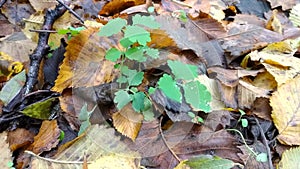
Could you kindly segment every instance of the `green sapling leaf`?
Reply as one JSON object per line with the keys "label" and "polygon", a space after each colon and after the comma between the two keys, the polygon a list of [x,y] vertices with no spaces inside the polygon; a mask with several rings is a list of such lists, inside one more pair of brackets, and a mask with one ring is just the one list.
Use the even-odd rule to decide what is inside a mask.
{"label": "green sapling leaf", "polygon": [[125,53],[126,58],[127,58],[131,60],[135,60],[139,62],[143,62],[146,61],[146,57],[144,57],[144,51],[139,47],[135,47],[128,49]]}
{"label": "green sapling leaf", "polygon": [[168,74],[164,74],[163,77],[160,78],[158,82],[158,88],[161,89],[164,94],[169,98],[175,101],[180,102],[182,101],[182,96],[180,90],[180,89],[177,85],[176,81],[169,75]]}
{"label": "green sapling leaf", "polygon": [[134,93],[133,97],[132,104],[133,109],[137,112],[141,112],[144,108],[144,101],[146,96],[145,95],[143,92],[136,92],[138,93]]}
{"label": "green sapling leaf", "polygon": [[133,24],[131,25],[141,25],[154,29],[156,29],[160,27],[160,24],[157,22],[156,22],[154,17],[150,15],[151,16],[142,16],[138,14],[137,14],[132,17]]}
{"label": "green sapling leaf", "polygon": [[134,42],[138,42],[140,45],[145,46],[146,46],[147,42],[149,42],[151,41],[150,32],[147,31],[141,27],[137,26],[126,26],[126,28],[124,32],[124,37],[129,39],[130,41],[136,43]]}
{"label": "green sapling leaf", "polygon": [[198,81],[193,81],[187,83],[183,85],[185,99],[187,103],[189,103],[194,110],[200,110],[205,112],[209,112],[211,110],[209,102],[212,100],[211,95],[205,86]]}
{"label": "green sapling leaf", "polygon": [[105,25],[101,28],[98,34],[100,36],[113,36],[111,35],[116,34],[120,32],[127,23],[128,22],[124,19],[120,18],[116,18],[116,19],[111,20]]}
{"label": "green sapling leaf", "polygon": [[115,48],[110,48],[106,53],[105,58],[113,62],[115,62],[121,57],[122,53],[122,52]]}
{"label": "green sapling leaf", "polygon": [[265,153],[261,153],[256,156],[256,160],[259,162],[267,162],[268,158],[267,154]]}
{"label": "green sapling leaf", "polygon": [[248,120],[243,118],[242,117],[241,122],[243,127],[247,127],[248,125]]}
{"label": "green sapling leaf", "polygon": [[174,61],[168,60],[167,63],[175,77],[175,79],[177,79],[192,80],[198,76],[198,70],[197,66],[192,65],[183,63],[179,61]]}
{"label": "green sapling leaf", "polygon": [[128,79],[129,86],[137,86],[141,84],[144,77],[144,72],[137,72],[134,76],[130,76]]}
{"label": "green sapling leaf", "polygon": [[118,110],[120,110],[131,101],[132,101],[132,95],[128,94],[128,92],[124,90],[119,90],[119,91],[115,93],[115,96],[114,101],[117,105]]}

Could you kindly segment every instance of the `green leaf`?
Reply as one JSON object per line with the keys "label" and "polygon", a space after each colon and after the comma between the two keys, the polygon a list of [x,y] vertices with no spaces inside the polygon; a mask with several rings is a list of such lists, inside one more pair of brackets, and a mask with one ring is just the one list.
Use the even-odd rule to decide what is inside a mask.
{"label": "green leaf", "polygon": [[127,58],[131,60],[135,60],[139,62],[143,62],[146,61],[146,57],[144,57],[144,51],[139,47],[135,47],[128,49],[125,53],[126,58]]}
{"label": "green leaf", "polygon": [[144,103],[144,109],[142,111],[143,117],[144,115],[144,120],[148,121],[152,121],[154,119],[154,115],[153,111],[152,102],[146,97],[145,96]]}
{"label": "green leaf", "polygon": [[223,159],[217,156],[212,157],[210,156],[204,156],[203,154],[203,156],[192,158],[187,161],[183,162],[186,164],[190,167],[194,169],[209,169],[207,168],[214,169],[229,169],[235,166],[235,163],[232,161],[227,159]]}
{"label": "green leaf", "polygon": [[143,92],[136,92],[138,93],[134,93],[133,97],[132,104],[133,109],[137,112],[141,112],[144,108],[144,101],[146,96],[145,95]]}
{"label": "green leaf", "polygon": [[118,18],[111,20],[105,25],[101,28],[98,34],[100,36],[111,36],[111,35],[119,33],[122,29],[127,23],[128,22],[124,19]]}
{"label": "green leaf", "polygon": [[122,52],[115,48],[110,48],[106,53],[106,54],[105,58],[113,62],[115,62],[121,57],[122,53]]}
{"label": "green leaf", "polygon": [[144,72],[138,72],[132,76],[131,75],[128,79],[129,86],[137,86],[141,84],[144,77]]}
{"label": "green leaf", "polygon": [[198,111],[199,110],[206,112],[208,112],[211,110],[209,102],[212,100],[211,95],[205,86],[198,81],[193,81],[191,82],[185,83],[183,87],[184,91],[184,95],[186,102],[190,104],[193,109]]}
{"label": "green leaf", "polygon": [[242,116],[246,114],[245,111],[244,111],[240,109],[239,110],[239,111],[241,115]]}
{"label": "green leaf", "polygon": [[26,79],[25,69],[23,71],[16,75],[5,84],[0,93],[0,98],[4,104],[5,105],[7,105],[19,92],[22,88],[25,83]]}
{"label": "green leaf", "polygon": [[152,6],[150,6],[147,10],[149,13],[153,13],[155,10],[156,9]]}
{"label": "green leaf", "polygon": [[127,38],[132,42],[138,42],[140,45],[145,46],[146,46],[147,42],[150,42],[151,40],[150,33],[141,27],[137,26],[127,26],[124,32],[124,37]]}
{"label": "green leaf", "polygon": [[87,129],[87,128],[91,126],[91,124],[89,120],[85,121],[83,121],[80,126],[79,133],[78,131],[78,136],[85,132]]}
{"label": "green leaf", "polygon": [[153,94],[156,90],[156,88],[152,87],[151,86],[148,90],[149,95]]}
{"label": "green leaf", "polygon": [[123,90],[119,90],[119,91],[115,93],[115,96],[114,101],[117,105],[118,110],[120,110],[131,101],[132,101],[132,95],[129,95],[127,91]]}
{"label": "green leaf", "polygon": [[81,121],[84,121],[89,120],[90,117],[93,112],[97,106],[96,104],[93,109],[90,111],[88,111],[87,107],[87,103],[85,103],[82,107],[80,111],[78,119]]}
{"label": "green leaf", "polygon": [[127,83],[128,81],[128,79],[124,76],[120,76],[117,80],[118,83],[122,84],[123,83]]}
{"label": "green leaf", "polygon": [[141,25],[154,29],[156,29],[160,27],[160,24],[157,22],[156,22],[154,17],[150,15],[151,16],[142,16],[138,14],[136,14],[136,15],[132,17],[133,24],[131,25]]}
{"label": "green leaf", "polygon": [[170,68],[176,79],[192,80],[198,76],[198,70],[197,66],[192,65],[183,63],[179,61],[174,61],[168,60],[168,65]]}
{"label": "green leaf", "polygon": [[122,66],[120,70],[123,75],[130,76],[135,75],[137,72],[138,71],[130,69],[126,66]]}
{"label": "green leaf", "polygon": [[159,58],[159,50],[158,49],[150,48],[147,46],[145,46],[144,49],[145,54],[155,59]]}
{"label": "green leaf", "polygon": [[37,102],[28,106],[23,110],[20,112],[23,113],[25,115],[33,118],[45,120],[49,118],[51,114],[52,106],[53,102],[56,101],[57,98],[51,98],[46,100],[38,102]]}
{"label": "green leaf", "polygon": [[180,102],[181,102],[182,98],[181,91],[180,93],[180,88],[179,88],[174,80],[170,75],[166,74],[164,74],[163,77],[160,78],[158,82],[158,88],[161,89],[164,94],[169,98],[175,101]]}
{"label": "green leaf", "polygon": [[188,112],[188,116],[192,117],[190,118],[195,118],[197,116],[192,112]]}
{"label": "green leaf", "polygon": [[204,123],[204,119],[200,117],[197,117],[197,122],[202,123]]}
{"label": "green leaf", "polygon": [[248,125],[248,120],[243,118],[242,117],[241,122],[243,127],[247,127]]}
{"label": "green leaf", "polygon": [[120,44],[125,48],[128,48],[136,42],[134,42],[130,41],[129,38],[123,38],[120,40]]}
{"label": "green leaf", "polygon": [[267,162],[268,158],[267,154],[265,153],[261,153],[256,156],[256,160],[259,162]]}
{"label": "green leaf", "polygon": [[60,130],[59,142],[60,141],[62,141],[65,137],[65,132],[62,130]]}

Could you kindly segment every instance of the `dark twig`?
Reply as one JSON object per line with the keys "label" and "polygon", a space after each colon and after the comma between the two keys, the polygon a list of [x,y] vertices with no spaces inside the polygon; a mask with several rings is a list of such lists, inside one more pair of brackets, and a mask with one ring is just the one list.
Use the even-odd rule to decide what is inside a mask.
{"label": "dark twig", "polygon": [[[50,35],[50,33],[46,32],[40,32],[39,34],[39,38],[37,47],[34,51],[30,56],[30,65],[29,70],[27,76],[27,80],[25,86],[25,90],[23,94],[25,95],[31,92],[37,82],[38,74],[40,66],[41,61],[45,55],[46,55],[50,48],[47,43]],[[67,9],[63,5],[59,4],[58,4],[54,10],[48,9],[45,16],[43,25],[42,30],[52,30],[53,23],[61,16],[62,16]]]}
{"label": "dark twig", "polygon": [[71,13],[79,20],[80,20],[81,23],[84,24],[84,20],[73,10],[67,5],[63,2],[60,0],[56,0],[58,3],[62,5]]}
{"label": "dark twig", "polygon": [[269,146],[268,141],[265,136],[263,129],[262,129],[260,124],[258,120],[256,120],[258,119],[254,117],[255,120],[259,128],[262,141],[266,148],[268,157],[269,169],[274,169],[272,162],[271,154]]}

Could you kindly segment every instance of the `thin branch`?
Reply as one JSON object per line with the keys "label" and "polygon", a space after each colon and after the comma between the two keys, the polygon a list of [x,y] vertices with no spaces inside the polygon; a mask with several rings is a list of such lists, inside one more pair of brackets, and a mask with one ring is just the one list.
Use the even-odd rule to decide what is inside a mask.
{"label": "thin branch", "polygon": [[7,0],[0,0],[0,8],[5,4]]}
{"label": "thin branch", "polygon": [[[40,32],[39,34],[39,38],[37,47],[34,51],[30,56],[30,65],[27,76],[27,80],[25,86],[25,90],[23,94],[25,95],[31,92],[37,82],[38,74],[40,66],[40,64],[43,58],[48,52],[50,48],[48,45],[48,41],[50,34],[49,32]],[[50,9],[48,9],[46,13],[42,30],[52,30],[52,27],[54,23],[58,18],[64,14],[67,9],[62,5],[58,4],[55,8],[54,10]]]}
{"label": "thin branch", "polygon": [[255,120],[259,128],[262,141],[265,146],[267,150],[268,160],[269,165],[269,169],[274,169],[272,162],[271,153],[269,146],[268,141],[265,136],[263,129],[262,129],[260,124],[258,120],[256,120],[258,119],[254,117]]}
{"label": "thin branch", "polygon": [[161,125],[163,117],[163,115],[160,119],[159,128],[160,133],[162,137],[162,139],[164,143],[167,147],[171,153],[178,161],[179,162],[181,162],[182,161],[171,148],[168,144],[163,134],[162,128]]}
{"label": "thin branch", "polygon": [[83,24],[84,24],[84,20],[73,10],[67,5],[62,1],[60,0],[56,0],[58,3],[62,5],[71,13]]}
{"label": "thin branch", "polygon": [[37,30],[29,29],[30,32],[35,32],[42,33],[40,32],[49,33],[57,33],[57,31],[53,30]]}

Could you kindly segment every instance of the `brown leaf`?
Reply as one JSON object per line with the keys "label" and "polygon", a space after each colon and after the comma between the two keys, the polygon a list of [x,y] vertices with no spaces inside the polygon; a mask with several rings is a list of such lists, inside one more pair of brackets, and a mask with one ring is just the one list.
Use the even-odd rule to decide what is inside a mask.
{"label": "brown leaf", "polygon": [[55,82],[55,86],[51,89],[58,92],[62,92],[65,88],[74,87],[89,87],[94,86],[112,81],[117,74],[117,70],[113,68],[115,63],[105,59],[105,51],[111,47],[118,45],[105,37],[100,37],[97,35],[98,29],[94,28],[90,28],[80,32],[78,35],[70,40],[66,49],[65,58],[60,68],[59,74]]}
{"label": "brown leaf", "polygon": [[252,84],[242,80],[240,80],[239,83],[237,92],[238,94],[238,99],[239,107],[243,109],[246,108],[251,108],[256,98],[261,97],[263,97],[268,98],[269,96],[270,91],[265,89],[256,87],[252,85]]}
{"label": "brown leaf", "polygon": [[33,142],[34,138],[34,133],[30,132],[30,131],[23,128],[17,128],[17,129],[8,133],[8,140],[10,147],[11,151],[14,151],[20,148],[25,147],[29,145]]}
{"label": "brown leaf", "polygon": [[270,121],[272,121],[271,114],[272,109],[270,105],[269,104],[269,99],[265,98],[256,98],[256,99],[253,104],[252,107],[252,113],[263,119]]}
{"label": "brown leaf", "polygon": [[122,108],[119,112],[117,112],[112,116],[113,122],[114,127],[122,134],[128,137],[134,141],[136,138],[138,134],[142,124],[143,119],[144,119],[143,115],[134,111],[131,104],[127,104],[126,106]]}
{"label": "brown leaf", "polygon": [[99,13],[99,15],[104,15],[108,16],[109,15],[113,15],[121,12],[121,11],[133,6],[140,5],[145,3],[145,0],[113,0],[111,1],[105,5],[103,7]]}
{"label": "brown leaf", "polygon": [[39,154],[45,151],[48,151],[57,146],[59,142],[60,130],[58,127],[56,119],[52,121],[43,121],[42,125],[38,134],[34,137],[34,141],[28,149],[28,150],[32,150],[35,154]]}
{"label": "brown leaf", "polygon": [[278,89],[270,98],[270,104],[273,109],[272,114],[273,121],[275,125],[278,130],[279,134],[277,138],[281,143],[288,145],[300,145],[300,135],[299,131],[300,125],[299,121],[300,115],[300,111],[299,107],[300,103],[300,97],[299,93],[300,93],[298,85],[300,82],[300,76],[297,77],[278,87]]}
{"label": "brown leaf", "polygon": [[228,36],[224,38],[219,40],[223,49],[228,52],[230,52],[231,55],[227,57],[227,60],[228,64],[240,56],[249,52],[256,49],[259,49],[265,46],[269,43],[281,41],[283,38],[283,36],[275,32],[268,30],[256,25],[237,23],[233,22],[226,27],[230,30],[228,32]]}

